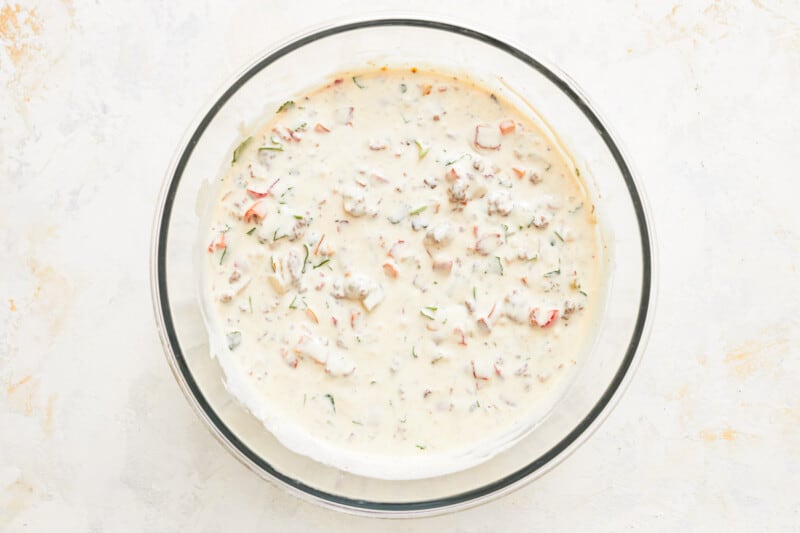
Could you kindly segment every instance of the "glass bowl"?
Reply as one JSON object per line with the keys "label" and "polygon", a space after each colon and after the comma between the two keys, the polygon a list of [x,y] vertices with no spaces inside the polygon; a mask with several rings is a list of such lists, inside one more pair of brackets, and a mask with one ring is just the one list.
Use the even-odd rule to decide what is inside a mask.
{"label": "glass bowl", "polygon": [[[574,83],[555,68],[494,37],[461,26],[430,20],[393,18],[354,21],[317,29],[267,52],[243,70],[208,107],[179,148],[165,179],[154,222],[151,263],[152,291],[156,320],[169,363],[182,390],[202,420],[230,452],[259,475],[304,498],[341,511],[392,517],[428,515],[461,509],[493,499],[541,476],[584,442],[604,419],[630,379],[643,350],[654,298],[654,263],[651,227],[640,189],[617,141]],[[342,70],[365,65],[439,66],[451,71],[465,71],[538,117],[571,155],[593,198],[605,241],[609,284],[592,343],[573,381],[548,416],[515,445],[472,469],[428,479],[391,481],[361,477],[319,463],[286,449],[226,391],[220,366],[209,356],[208,337],[197,296],[197,240],[202,201],[211,181],[223,175],[231,153],[249,127],[263,122],[285,99]]]}

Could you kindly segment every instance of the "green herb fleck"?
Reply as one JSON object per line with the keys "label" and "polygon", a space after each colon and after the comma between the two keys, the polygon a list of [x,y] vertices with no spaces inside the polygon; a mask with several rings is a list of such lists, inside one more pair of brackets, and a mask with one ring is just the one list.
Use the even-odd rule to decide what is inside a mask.
{"label": "green herb fleck", "polygon": [[362,89],[366,87],[360,83],[357,77],[358,76],[353,76],[352,79],[353,83],[359,88]]}
{"label": "green herb fleck", "polygon": [[585,291],[581,290],[579,290],[579,294],[580,293],[586,297],[588,297],[588,295]]}
{"label": "green herb fleck", "polygon": [[445,165],[448,166],[452,165],[457,162],[466,157],[471,159],[471,155],[467,153],[463,154],[457,158],[446,162]]}
{"label": "green herb fleck", "polygon": [[545,273],[544,276],[545,277],[547,278],[559,275],[561,274],[560,266],[557,270],[555,270]]}
{"label": "green herb fleck", "polygon": [[425,309],[427,309],[431,311],[436,312],[438,309],[438,307],[432,306],[426,306]]}
{"label": "green herb fleck", "polygon": [[565,240],[561,234],[557,231],[554,230],[554,234],[555,234],[557,238],[563,242],[565,242]]}
{"label": "green herb fleck", "polygon": [[498,265],[500,269],[500,275],[503,276],[504,276],[504,269],[501,258],[499,256],[495,256],[495,258],[497,261]]}
{"label": "green herb fleck", "polygon": [[330,262],[330,258],[325,258],[327,259],[324,259],[319,263],[317,265],[313,266],[313,269],[316,269],[321,267]]}
{"label": "green herb fleck", "polygon": [[584,205],[582,201],[580,204],[568,212],[571,214],[573,214],[582,209],[583,205]]}
{"label": "green herb fleck", "polygon": [[297,295],[295,295],[293,299],[289,305],[289,308],[295,310],[293,309],[297,309],[297,306],[295,305],[297,297]]}
{"label": "green herb fleck", "polygon": [[307,122],[304,122],[302,123],[293,130],[296,132],[305,130],[307,126]]}
{"label": "green herb fleck", "polygon": [[427,448],[423,445],[417,444],[416,447],[421,450],[425,450]]}
{"label": "green herb fleck", "polygon": [[360,422],[355,420],[351,420],[352,424],[360,426],[362,426],[364,425]]}
{"label": "green herb fleck", "polygon": [[425,308],[425,309],[420,310],[420,314],[424,317],[430,320],[434,320],[436,318],[428,311],[426,310],[429,308]]}
{"label": "green herb fleck", "polygon": [[284,238],[288,237],[288,234],[279,235],[277,234],[278,230],[276,229],[273,235],[273,242],[277,241]]}
{"label": "green herb fleck", "polygon": [[253,228],[249,230],[246,234],[248,235],[252,235],[254,231],[258,228],[254,227]]}
{"label": "green herb fleck", "polygon": [[291,100],[285,102],[278,108],[277,113],[281,113],[295,107],[295,102]]}
{"label": "green herb fleck", "polygon": [[277,145],[275,146],[270,146],[260,147],[258,150],[259,152],[264,151],[275,151],[282,152],[283,150],[283,146],[281,145]]}
{"label": "green herb fleck", "polygon": [[305,249],[305,255],[301,273],[305,273],[308,260],[309,256],[309,249],[308,245],[304,243],[303,245]]}
{"label": "green herb fleck", "polygon": [[248,296],[249,308],[251,313],[253,313],[252,297],[250,296]]}
{"label": "green herb fleck", "polygon": [[227,251],[227,247],[226,247],[222,249],[224,250],[223,251],[220,257],[219,264],[221,265],[226,255]]}
{"label": "green herb fleck", "polygon": [[242,333],[238,331],[234,331],[227,334],[226,337],[228,349],[232,350],[239,346],[242,340]]}
{"label": "green herb fleck", "polygon": [[376,384],[376,380],[371,380],[370,383],[370,385],[372,385]]}
{"label": "green herb fleck", "polygon": [[294,215],[294,218],[297,220],[303,220],[304,217],[301,215]]}
{"label": "green herb fleck", "polygon": [[415,143],[418,149],[418,153],[419,159],[423,159],[428,153],[431,147],[429,146],[424,146],[420,141],[416,140],[414,140]]}
{"label": "green herb fleck", "polygon": [[474,300],[476,301],[477,300],[476,291],[476,287],[473,287],[472,291],[473,299]]}
{"label": "green herb fleck", "polygon": [[336,413],[335,401],[333,396],[331,394],[327,393],[326,395],[325,393],[325,397],[329,399],[330,402],[334,413]]}
{"label": "green herb fleck", "polygon": [[580,177],[580,169],[576,167],[575,166],[575,171],[577,176]]}
{"label": "green herb fleck", "polygon": [[415,346],[412,346],[411,355],[412,353],[413,358],[418,358],[418,355],[415,350]]}
{"label": "green herb fleck", "polygon": [[238,160],[240,155],[247,145],[252,139],[252,137],[248,137],[243,141],[235,148],[233,152],[231,165],[235,164]]}
{"label": "green herb fleck", "polygon": [[480,408],[480,404],[479,401],[476,400],[473,404],[471,404],[469,408],[469,412],[472,412],[477,409]]}
{"label": "green herb fleck", "polygon": [[427,205],[423,205],[423,206],[417,208],[408,214],[412,216],[417,215],[423,212],[427,209]]}
{"label": "green herb fleck", "polygon": [[399,87],[400,87],[400,92],[402,93],[406,93],[407,91],[407,86],[405,83],[401,83]]}

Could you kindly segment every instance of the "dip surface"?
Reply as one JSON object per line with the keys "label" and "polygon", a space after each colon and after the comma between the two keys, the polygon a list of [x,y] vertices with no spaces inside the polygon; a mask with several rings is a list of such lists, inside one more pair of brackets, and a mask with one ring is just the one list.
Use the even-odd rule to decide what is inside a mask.
{"label": "dip surface", "polygon": [[341,75],[327,85],[283,104],[272,119],[235,150],[230,171],[216,189],[205,241],[202,290],[213,355],[219,358],[230,390],[287,448],[361,475],[386,478],[418,478],[459,470],[491,457],[539,421],[558,398],[589,339],[601,273],[600,241],[592,204],[575,169],[526,115],[504,100],[464,78],[424,71],[377,70]]}

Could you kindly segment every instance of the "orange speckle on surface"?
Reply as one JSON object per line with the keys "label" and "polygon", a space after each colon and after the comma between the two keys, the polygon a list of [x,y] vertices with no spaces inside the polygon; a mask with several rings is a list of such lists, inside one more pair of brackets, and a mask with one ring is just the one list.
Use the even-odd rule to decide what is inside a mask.
{"label": "orange speckle on surface", "polygon": [[48,435],[52,434],[53,424],[53,420],[54,406],[57,395],[51,395],[48,399],[45,407],[44,414],[43,427],[45,431]]}
{"label": "orange speckle on surface", "polygon": [[7,389],[7,391],[8,395],[12,395],[18,388],[31,380],[31,375],[27,375],[19,381],[10,385]]}
{"label": "orange speckle on surface", "polygon": [[787,351],[789,342],[787,338],[773,338],[765,340],[749,340],[729,350],[725,356],[724,361],[729,367],[732,373],[739,378],[747,378],[759,370],[771,367],[776,364],[776,357]]}
{"label": "orange speckle on surface", "polygon": [[412,73],[417,73],[418,71],[417,67],[412,67],[411,70]]}
{"label": "orange speckle on surface", "polygon": [[727,362],[745,361],[754,355],[757,350],[757,347],[753,347],[753,343],[749,342],[744,345],[730,352],[726,355],[725,360]]}
{"label": "orange speckle on surface", "polygon": [[689,385],[684,385],[680,387],[675,391],[667,394],[667,398],[671,400],[675,400],[682,399],[686,397],[689,391]]}
{"label": "orange speckle on surface", "polygon": [[67,10],[68,14],[70,18],[74,18],[75,12],[75,8],[73,2],[73,0],[62,0],[62,2]]}
{"label": "orange speckle on surface", "polygon": [[16,307],[14,299],[10,299],[8,300],[9,304],[9,308],[11,312],[13,312],[17,311],[17,307]]}
{"label": "orange speckle on surface", "polygon": [[718,440],[735,441],[739,433],[735,430],[729,427],[721,430],[706,429],[699,431],[699,437],[706,442],[713,442]]}
{"label": "orange speckle on surface", "polygon": [[18,64],[24,55],[32,48],[31,40],[41,33],[41,25],[38,19],[35,9],[23,9],[17,4],[7,4],[0,8],[0,39],[7,51],[13,64]]}

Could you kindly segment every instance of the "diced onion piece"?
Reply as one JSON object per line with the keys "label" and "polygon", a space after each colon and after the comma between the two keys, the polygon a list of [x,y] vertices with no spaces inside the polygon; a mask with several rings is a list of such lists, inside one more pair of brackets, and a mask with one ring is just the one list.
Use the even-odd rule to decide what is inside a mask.
{"label": "diced onion piece", "polygon": [[320,364],[324,364],[327,362],[329,354],[328,345],[328,339],[320,336],[304,336],[295,348],[295,353],[312,358],[316,362]]}
{"label": "diced onion piece", "polygon": [[475,379],[486,380],[490,379],[493,369],[492,364],[486,361],[473,359],[470,362],[472,374]]}
{"label": "diced onion piece", "polygon": [[337,351],[332,350],[325,364],[325,370],[329,375],[338,377],[351,375],[356,370],[356,365],[348,358],[347,358]]}
{"label": "diced onion piece", "polygon": [[475,129],[474,143],[476,147],[491,150],[498,150],[501,146],[501,134],[498,129],[487,125],[478,125]]}
{"label": "diced onion piece", "polygon": [[385,296],[383,291],[379,286],[370,291],[367,295],[362,301],[362,304],[366,310],[371,312],[376,306],[384,300]]}

